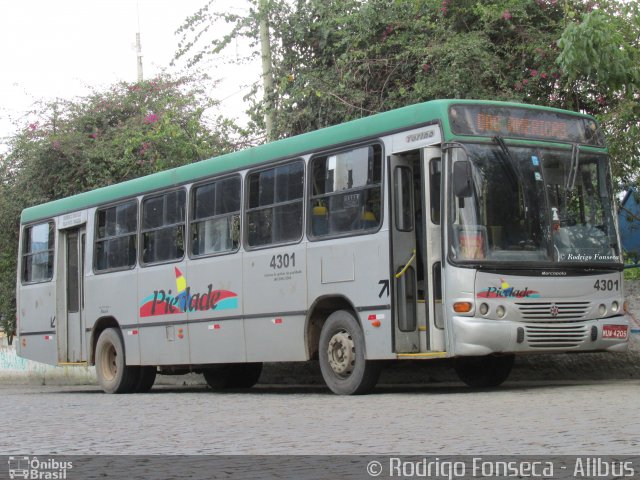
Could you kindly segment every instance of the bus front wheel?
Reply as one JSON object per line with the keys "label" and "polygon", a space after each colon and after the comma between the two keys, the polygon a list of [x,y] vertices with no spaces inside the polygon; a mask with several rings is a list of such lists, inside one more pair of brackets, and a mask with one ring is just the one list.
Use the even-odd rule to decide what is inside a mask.
{"label": "bus front wheel", "polygon": [[333,313],[328,317],[322,328],[319,341],[319,361],[322,374],[326,384],[334,393],[342,395],[363,394],[370,392],[377,382],[380,372],[380,363],[366,359],[364,334],[358,322],[350,312],[341,310]]}
{"label": "bus front wheel", "polygon": [[139,380],[140,374],[140,367],[126,365],[125,358],[124,344],[120,332],[113,328],[106,328],[100,335],[96,344],[95,359],[96,375],[102,389],[107,393],[130,393],[134,390]]}
{"label": "bus front wheel", "polygon": [[454,368],[459,378],[470,387],[479,388],[496,387],[503,383],[508,377],[512,369],[514,361],[514,355],[488,355],[483,356],[457,357],[454,362]]}

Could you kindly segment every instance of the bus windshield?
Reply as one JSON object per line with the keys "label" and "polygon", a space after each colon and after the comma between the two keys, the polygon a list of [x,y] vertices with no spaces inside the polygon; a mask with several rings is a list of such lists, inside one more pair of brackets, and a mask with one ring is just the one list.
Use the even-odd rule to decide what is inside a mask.
{"label": "bus windshield", "polygon": [[451,259],[457,262],[488,263],[538,262],[561,264],[618,264],[621,260],[614,220],[612,194],[607,155],[583,152],[577,146],[572,150],[532,147],[508,146],[497,136],[492,144],[466,144],[461,148],[454,148],[454,161],[469,162],[469,187],[464,194],[453,192],[451,214]]}

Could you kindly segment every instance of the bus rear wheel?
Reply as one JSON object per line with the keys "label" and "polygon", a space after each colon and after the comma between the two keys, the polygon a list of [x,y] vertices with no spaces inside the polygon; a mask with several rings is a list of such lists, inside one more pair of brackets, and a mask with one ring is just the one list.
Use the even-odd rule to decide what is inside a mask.
{"label": "bus rear wheel", "polygon": [[459,378],[466,384],[471,387],[478,388],[496,387],[502,384],[508,377],[512,369],[514,361],[514,355],[490,355],[486,356],[457,357],[454,362],[454,368]]}
{"label": "bus rear wheel", "polygon": [[211,366],[203,371],[204,378],[208,385],[214,390],[231,389],[240,389],[251,388],[257,383],[262,371],[262,363],[239,363],[237,364],[228,364]]}
{"label": "bus rear wheel", "polygon": [[321,331],[319,343],[319,361],[322,374],[326,384],[334,393],[342,395],[361,394],[369,393],[376,385],[380,372],[380,363],[366,359],[364,334],[358,322],[350,312],[341,310],[333,313],[328,317]]}
{"label": "bus rear wheel", "polygon": [[109,328],[101,332],[96,345],[95,360],[96,374],[101,388],[107,393],[128,393],[133,392],[140,378],[140,367],[134,366],[127,366],[125,360],[124,344],[120,333],[117,329]]}
{"label": "bus rear wheel", "polygon": [[262,372],[263,363],[245,363],[241,364],[235,364],[230,368],[231,372],[229,380],[228,388],[251,388],[257,383]]}

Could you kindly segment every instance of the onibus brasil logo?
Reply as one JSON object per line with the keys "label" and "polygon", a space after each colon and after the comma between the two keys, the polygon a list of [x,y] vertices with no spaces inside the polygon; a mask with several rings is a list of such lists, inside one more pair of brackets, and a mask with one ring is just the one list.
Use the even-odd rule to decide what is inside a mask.
{"label": "onibus brasil logo", "polygon": [[61,461],[53,458],[49,458],[42,460],[37,457],[21,456],[9,456],[8,460],[9,470],[9,479],[13,480],[18,479],[58,480],[63,480],[67,479],[67,470],[73,469],[73,463],[70,461]]}
{"label": "onibus brasil logo", "polygon": [[233,309],[238,308],[238,297],[236,293],[226,290],[213,290],[213,285],[209,284],[206,292],[192,293],[185,277],[179,269],[175,267],[176,285],[176,289],[175,293],[170,289],[165,291],[164,289],[156,290],[141,301],[139,313],[140,317],[146,317],[171,314],[176,314],[199,311]]}
{"label": "onibus brasil logo", "polygon": [[477,293],[477,298],[539,298],[540,296],[539,292],[527,289],[529,287],[519,288],[520,289],[510,286],[502,277],[500,280],[500,287],[489,287]]}

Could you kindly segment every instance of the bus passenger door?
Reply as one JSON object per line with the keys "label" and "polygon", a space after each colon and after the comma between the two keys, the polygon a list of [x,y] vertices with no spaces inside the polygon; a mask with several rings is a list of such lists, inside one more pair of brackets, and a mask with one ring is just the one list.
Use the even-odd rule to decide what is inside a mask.
{"label": "bus passenger door", "polygon": [[391,155],[390,160],[391,209],[392,265],[393,300],[394,304],[394,345],[396,353],[414,353],[420,351],[420,343],[417,316],[416,235],[413,175],[413,167],[408,157],[400,155]]}
{"label": "bus passenger door", "polygon": [[442,277],[441,273],[442,263],[441,243],[442,239],[441,224],[442,172],[441,147],[433,146],[422,149],[422,171],[423,179],[422,184],[426,186],[424,193],[425,214],[423,219],[426,236],[426,252],[424,252],[424,270],[426,278],[426,290],[425,295],[428,323],[427,327],[428,337],[428,350],[435,351],[444,351],[445,347],[444,321],[442,299]]}
{"label": "bus passenger door", "polygon": [[64,262],[64,288],[60,292],[63,296],[64,314],[56,326],[58,341],[58,363],[76,363],[84,360],[85,344],[83,309],[84,305],[83,294],[85,239],[85,228],[76,228],[63,231],[65,249]]}

